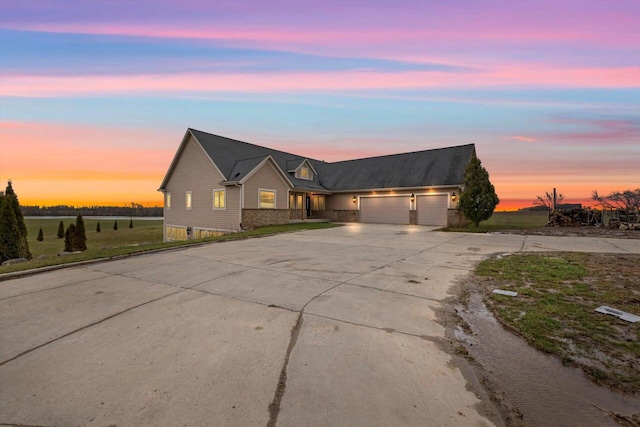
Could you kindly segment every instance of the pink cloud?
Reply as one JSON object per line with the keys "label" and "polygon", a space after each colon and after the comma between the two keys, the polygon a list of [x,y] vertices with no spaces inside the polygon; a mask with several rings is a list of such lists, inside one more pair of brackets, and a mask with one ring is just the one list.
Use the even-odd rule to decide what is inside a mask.
{"label": "pink cloud", "polygon": [[523,136],[521,135],[514,135],[510,137],[512,139],[524,142],[536,142],[537,140],[535,138]]}
{"label": "pink cloud", "polygon": [[218,74],[197,73],[117,76],[107,75],[57,76],[2,74],[0,78],[0,96],[47,97],[144,93],[175,93],[238,92],[268,93],[272,92],[380,89],[487,87],[499,87],[507,85],[531,85],[551,87],[607,87],[616,88],[637,87],[639,83],[640,67],[631,67],[611,69],[593,68],[570,69],[539,66],[522,67],[503,65],[495,68],[474,72],[411,71],[401,72],[340,71],[324,72],[298,72]]}

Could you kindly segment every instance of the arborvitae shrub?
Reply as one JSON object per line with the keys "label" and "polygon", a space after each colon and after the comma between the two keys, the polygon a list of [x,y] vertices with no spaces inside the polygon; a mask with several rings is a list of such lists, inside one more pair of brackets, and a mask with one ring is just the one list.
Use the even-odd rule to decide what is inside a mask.
{"label": "arborvitae shrub", "polygon": [[38,241],[42,241],[44,240],[43,231],[41,227],[40,226],[39,231],[37,238]]}
{"label": "arborvitae shrub", "polygon": [[60,238],[64,238],[65,232],[63,221],[61,220],[59,223],[57,234],[57,237]]}
{"label": "arborvitae shrub", "polygon": [[115,220],[114,223],[113,230],[118,230],[117,220]]}
{"label": "arborvitae shrub", "polygon": [[75,231],[73,237],[73,249],[76,251],[83,251],[87,249],[86,242],[86,233],[83,219],[81,214],[79,213],[76,219]]}
{"label": "arborvitae shrub", "polygon": [[97,233],[101,232],[100,223],[101,222],[98,222],[96,227],[96,231]]}
{"label": "arborvitae shrub", "polygon": [[73,244],[73,238],[75,234],[75,226],[72,222],[69,226],[65,232],[64,241],[64,251],[67,252],[72,252],[74,251]]}
{"label": "arborvitae shrub", "polygon": [[133,227],[133,220],[131,219],[130,221],[129,228],[132,229]]}

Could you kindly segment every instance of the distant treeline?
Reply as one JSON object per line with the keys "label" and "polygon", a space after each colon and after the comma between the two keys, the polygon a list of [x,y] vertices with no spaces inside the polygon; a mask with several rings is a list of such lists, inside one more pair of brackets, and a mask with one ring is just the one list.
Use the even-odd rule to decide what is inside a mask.
{"label": "distant treeline", "polygon": [[163,208],[159,206],[147,207],[137,204],[133,204],[129,206],[94,206],[76,207],[67,205],[49,206],[19,206],[24,216],[76,216],[79,212],[84,216],[124,216],[147,217],[163,217]]}

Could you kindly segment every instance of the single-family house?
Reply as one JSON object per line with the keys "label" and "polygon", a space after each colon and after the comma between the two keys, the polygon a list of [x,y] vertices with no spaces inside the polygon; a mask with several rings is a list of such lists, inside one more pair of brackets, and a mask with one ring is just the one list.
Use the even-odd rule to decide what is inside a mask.
{"label": "single-family house", "polygon": [[188,128],[159,189],[164,195],[164,240],[174,240],[205,237],[270,224],[280,224],[315,218],[344,222],[432,225],[440,226],[455,225],[464,220],[457,208],[457,198],[462,186],[465,168],[475,154],[474,144],[336,162],[326,162],[199,131]]}

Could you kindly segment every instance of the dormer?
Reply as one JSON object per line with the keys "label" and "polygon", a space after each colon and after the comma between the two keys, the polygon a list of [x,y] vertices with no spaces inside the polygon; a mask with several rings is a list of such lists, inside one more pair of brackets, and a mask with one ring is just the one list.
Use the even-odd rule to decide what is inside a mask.
{"label": "dormer", "polygon": [[312,181],[316,172],[313,167],[307,159],[305,159],[294,169],[289,170],[290,173],[294,173],[295,178]]}

